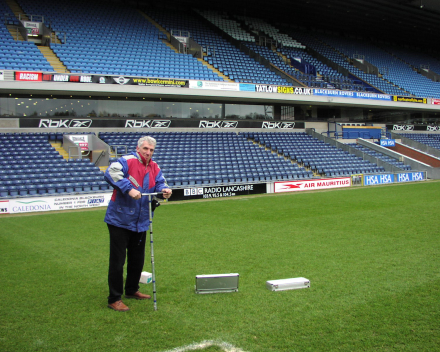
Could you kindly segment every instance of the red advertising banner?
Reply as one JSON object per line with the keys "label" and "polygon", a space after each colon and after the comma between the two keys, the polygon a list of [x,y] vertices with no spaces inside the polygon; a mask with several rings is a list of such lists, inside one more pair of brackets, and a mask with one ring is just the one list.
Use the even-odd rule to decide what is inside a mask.
{"label": "red advertising banner", "polygon": [[20,71],[16,71],[15,74],[15,80],[20,81],[42,81],[42,73],[40,72],[30,72]]}
{"label": "red advertising banner", "polygon": [[431,104],[438,105],[440,105],[440,99],[433,99],[435,98],[431,99]]}

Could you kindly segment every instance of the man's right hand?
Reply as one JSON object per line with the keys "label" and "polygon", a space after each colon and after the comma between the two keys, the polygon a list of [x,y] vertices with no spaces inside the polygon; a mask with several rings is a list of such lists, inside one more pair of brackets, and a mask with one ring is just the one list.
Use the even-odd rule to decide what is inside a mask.
{"label": "man's right hand", "polygon": [[133,189],[130,190],[128,194],[131,198],[137,200],[135,199],[140,199],[142,195],[139,191],[133,188]]}

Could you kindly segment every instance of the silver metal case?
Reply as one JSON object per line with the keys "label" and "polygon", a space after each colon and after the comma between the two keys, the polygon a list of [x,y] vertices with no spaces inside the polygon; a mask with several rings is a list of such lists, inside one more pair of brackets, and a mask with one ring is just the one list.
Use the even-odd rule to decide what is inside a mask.
{"label": "silver metal case", "polygon": [[298,277],[300,278],[293,278],[277,280],[270,280],[266,282],[266,286],[269,290],[274,291],[279,291],[306,288],[310,287],[310,280],[307,279],[303,277]]}
{"label": "silver metal case", "polygon": [[223,274],[201,275],[196,275],[196,279],[195,292],[199,294],[215,293],[230,292],[238,292],[239,274],[237,273],[230,273],[228,274]]}

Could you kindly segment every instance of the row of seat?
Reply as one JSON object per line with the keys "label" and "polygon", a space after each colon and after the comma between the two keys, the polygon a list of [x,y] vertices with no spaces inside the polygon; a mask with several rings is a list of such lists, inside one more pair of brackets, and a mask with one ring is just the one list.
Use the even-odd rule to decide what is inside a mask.
{"label": "row of seat", "polygon": [[[91,4],[85,6],[62,0],[50,7],[42,0],[24,0],[19,3],[27,13],[42,13],[55,31],[61,31],[67,35],[68,41],[61,45],[52,43],[53,49],[66,63],[85,48],[81,64],[67,64],[72,71],[82,71],[113,74],[174,75],[173,71],[153,71],[126,69],[132,62],[130,57],[122,59],[123,66],[115,69],[101,70],[84,62],[103,47],[109,53],[125,53],[134,51],[140,48],[161,48],[154,51],[156,56],[162,51],[172,58],[161,61],[169,64],[170,70],[178,64],[173,57],[190,56],[175,53],[164,45],[159,37],[159,31],[136,11],[128,6],[113,4],[102,9],[99,5]],[[234,19],[222,13],[205,13],[201,11],[202,15],[225,32],[234,37],[239,31],[239,40],[245,43],[255,43],[254,37],[247,35],[255,25],[286,49],[301,50],[308,46],[342,67],[347,69],[361,80],[389,94],[404,95],[414,94],[420,96],[439,97],[438,82],[434,82],[415,72],[415,68],[419,68],[421,63],[434,62],[432,69],[436,70],[440,65],[425,56],[418,60],[403,49],[392,55],[386,52],[386,48],[380,48],[380,44],[368,45],[355,40],[328,34],[313,33],[296,29],[288,33],[282,33],[276,28],[259,19],[238,16]],[[240,71],[234,71],[234,67],[243,62],[255,71],[261,65],[237,49],[213,31],[196,16],[180,11],[162,11],[149,9],[148,14],[156,18],[165,28],[188,32],[200,44],[211,59],[219,60],[222,65],[231,65],[232,69],[225,69],[224,73],[230,78],[239,82],[269,83],[284,85],[288,84],[284,79],[273,75],[267,68],[263,68],[266,72],[257,74],[264,81],[258,82],[258,77],[246,74]],[[41,65],[31,66],[21,66],[22,69],[32,69],[53,70],[32,42],[22,47],[26,52],[17,52],[14,62],[25,54],[34,63],[41,61]],[[365,53],[367,59],[381,69],[382,77],[365,73],[347,62],[346,57],[350,58],[357,52]],[[17,46],[2,23],[2,34],[9,39],[1,38],[2,53],[12,52]],[[321,69],[321,74],[332,74],[337,72],[313,57],[304,55],[303,59]],[[113,26],[97,26],[90,15],[101,16],[105,9],[107,19]],[[175,78],[185,78],[222,80],[211,73],[209,75],[193,73]],[[334,83],[334,88],[358,90],[364,89],[364,84]],[[313,87],[330,87],[325,81],[301,80]],[[6,69],[14,69],[21,64],[0,60]],[[114,64],[116,60],[101,57],[100,61],[109,65]],[[5,12],[10,17],[14,16],[9,7],[2,3]],[[75,20],[63,13],[75,13]],[[197,67],[204,67],[200,62],[194,62]],[[239,21],[243,20],[247,28],[243,28]],[[407,57],[411,64],[404,61]],[[401,58],[395,59],[400,54]]]}
{"label": "row of seat", "polygon": [[406,165],[402,162],[396,159],[383,154],[379,152],[375,151],[370,148],[354,143],[349,145],[367,154],[375,157],[397,167],[398,167],[403,170],[411,170],[411,166],[410,165]]}
{"label": "row of seat", "polygon": [[39,195],[39,196],[69,193],[84,193],[104,191],[108,191],[110,188],[109,184],[105,181],[92,181],[88,182],[74,182],[39,184],[17,185],[0,185],[0,197],[30,196]]}
{"label": "row of seat", "polygon": [[[262,182],[270,180],[300,179],[313,177],[313,173],[264,149],[250,141],[242,135],[231,132],[227,133],[211,133],[152,133],[152,137],[157,138],[157,145],[154,158],[159,164],[171,186],[183,186],[187,184],[205,184],[235,182]],[[128,150],[134,147],[140,135],[135,133],[114,134],[100,133],[100,138],[110,145],[126,145]]]}
{"label": "row of seat", "polygon": [[[328,177],[347,176],[354,174],[384,172],[383,168],[316,139],[303,132],[238,132],[217,133],[209,132],[152,132],[151,135],[157,140],[158,146],[155,159],[161,167],[171,187],[182,187],[188,185],[206,185],[236,182],[264,182],[280,180],[289,180],[310,179],[319,175]],[[48,159],[46,163],[34,163],[28,168],[23,168],[23,163],[14,163],[4,155],[4,151],[0,149],[0,190],[4,196],[17,196],[51,194],[61,192],[81,192],[110,191],[108,184],[104,181],[102,172],[87,159],[79,159],[71,161]],[[121,136],[131,147],[144,133],[137,132],[123,133],[109,133],[103,132],[98,135],[104,141]],[[15,137],[18,142],[22,139],[29,139],[27,134],[8,134],[8,142]],[[49,138],[49,134],[43,134],[37,138]],[[292,146],[288,151],[286,143]],[[163,149],[159,148],[163,145],[167,146]]]}
{"label": "row of seat", "polygon": [[52,133],[41,132],[36,133],[0,133],[0,197],[6,197],[27,196],[81,192],[109,191],[108,183],[104,181],[102,171],[87,158],[81,158],[65,160],[51,144],[51,141],[60,141],[63,133]]}
{"label": "row of seat", "polygon": [[420,133],[402,133],[401,135],[404,137],[411,139],[418,142],[429,146],[433,148],[438,149],[440,150],[440,137],[438,134]]}
{"label": "row of seat", "polygon": [[[314,171],[318,174],[331,177],[340,176],[346,176],[353,174],[385,172],[385,168],[358,157],[345,151],[340,150],[310,136],[304,134],[299,136],[263,133],[248,133],[246,136],[282,154],[295,160],[301,165]],[[405,165],[400,167],[404,170],[410,169]]]}

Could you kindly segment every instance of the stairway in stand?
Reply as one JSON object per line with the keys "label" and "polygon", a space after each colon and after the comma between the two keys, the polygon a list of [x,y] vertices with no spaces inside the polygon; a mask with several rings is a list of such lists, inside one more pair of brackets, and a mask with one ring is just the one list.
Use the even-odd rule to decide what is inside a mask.
{"label": "stairway in stand", "polygon": [[59,59],[55,54],[50,47],[44,46],[38,46],[38,48],[43,55],[47,60],[49,63],[57,73],[68,73],[70,72],[67,68]]}
{"label": "stairway in stand", "polygon": [[57,152],[66,160],[68,160],[68,154],[64,149],[62,146],[61,142],[57,141],[50,141],[51,146],[54,147]]}

